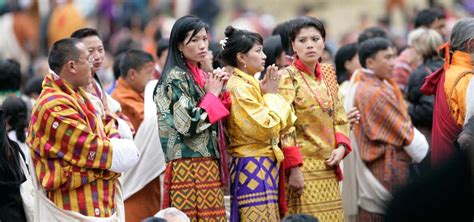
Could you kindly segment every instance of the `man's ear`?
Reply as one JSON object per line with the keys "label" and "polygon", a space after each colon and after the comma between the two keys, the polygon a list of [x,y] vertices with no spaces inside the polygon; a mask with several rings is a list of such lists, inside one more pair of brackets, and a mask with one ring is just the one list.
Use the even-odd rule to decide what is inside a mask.
{"label": "man's ear", "polygon": [[368,57],[366,60],[366,68],[371,69],[372,69],[373,65],[374,65],[375,59],[372,57]]}
{"label": "man's ear", "polygon": [[135,69],[129,69],[127,73],[127,78],[131,80],[134,80],[136,78],[137,72]]}
{"label": "man's ear", "polygon": [[472,38],[468,40],[466,44],[467,44],[467,51],[472,54],[474,53],[474,38]]}
{"label": "man's ear", "polygon": [[71,60],[67,62],[63,67],[63,69],[66,68],[68,72],[72,73],[76,73],[76,67],[77,67],[75,62]]}

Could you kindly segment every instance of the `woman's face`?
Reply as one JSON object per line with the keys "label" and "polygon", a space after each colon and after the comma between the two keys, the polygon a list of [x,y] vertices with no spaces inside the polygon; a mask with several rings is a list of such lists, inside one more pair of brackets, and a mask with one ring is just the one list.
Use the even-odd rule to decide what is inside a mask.
{"label": "woman's face", "polygon": [[191,38],[193,31],[188,31],[187,36],[183,42],[179,43],[178,48],[182,53],[185,59],[190,62],[195,64],[199,62],[203,62],[204,58],[205,59],[208,52],[208,45],[209,45],[207,33],[206,29],[202,28],[196,35]]}
{"label": "woman's face", "polygon": [[263,46],[259,43],[255,43],[253,47],[245,54],[243,54],[243,63],[246,64],[246,68],[244,67],[250,75],[254,75],[255,73],[263,71],[265,66],[265,61],[267,57],[266,56],[263,51]]}
{"label": "woman's face", "polygon": [[316,28],[311,26],[312,27],[305,27],[300,30],[295,39],[292,43],[292,47],[294,51],[301,61],[306,63],[310,63],[317,62],[323,53],[324,47],[324,40],[321,35],[321,34]]}

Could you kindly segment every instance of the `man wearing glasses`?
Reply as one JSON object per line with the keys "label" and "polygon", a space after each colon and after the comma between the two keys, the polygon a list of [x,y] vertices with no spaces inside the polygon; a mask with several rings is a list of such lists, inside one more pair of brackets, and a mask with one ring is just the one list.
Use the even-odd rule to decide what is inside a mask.
{"label": "man wearing glasses", "polygon": [[48,60],[51,69],[43,83],[43,90],[32,110],[32,115],[27,142],[31,149],[33,164],[38,182],[36,184],[37,193],[36,197],[40,201],[38,213],[34,217],[42,221],[69,221],[73,220],[92,221],[96,218],[101,218],[105,221],[116,220],[121,212],[117,212],[115,192],[117,180],[121,173],[135,165],[139,158],[139,154],[132,140],[128,139],[120,139],[114,119],[106,113],[102,116],[98,114],[84,88],[92,83],[92,79],[90,54],[84,44],[79,39],[69,38],[56,41],[51,48]]}

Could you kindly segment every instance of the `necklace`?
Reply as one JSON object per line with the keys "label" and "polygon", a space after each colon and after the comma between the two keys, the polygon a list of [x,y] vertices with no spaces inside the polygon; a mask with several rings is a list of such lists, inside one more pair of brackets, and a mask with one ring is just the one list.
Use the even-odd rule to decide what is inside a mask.
{"label": "necklace", "polygon": [[[313,90],[304,76],[304,74],[300,71],[298,69],[298,72],[302,78],[305,83],[306,86],[309,90],[313,96],[314,98],[318,103],[318,105],[322,108],[323,112],[327,112],[331,118],[334,112],[333,107],[333,99],[330,93],[326,89],[327,96],[331,98],[330,99],[326,101],[322,101]],[[322,78],[322,83],[325,84],[324,78]]]}

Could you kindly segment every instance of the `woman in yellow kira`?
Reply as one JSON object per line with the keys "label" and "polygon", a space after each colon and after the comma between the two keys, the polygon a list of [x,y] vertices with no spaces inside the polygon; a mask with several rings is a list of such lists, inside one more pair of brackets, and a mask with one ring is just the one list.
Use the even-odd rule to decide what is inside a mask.
{"label": "woman in yellow kira", "polygon": [[[279,74],[274,64],[267,69],[267,73],[261,83],[253,77],[255,73],[263,71],[266,57],[263,51],[262,38],[259,34],[234,28],[230,26],[225,31],[226,39],[221,42],[222,47],[221,58],[226,65],[233,67],[233,75],[228,81],[226,87],[231,97],[231,108],[230,115],[226,120],[226,128],[229,141],[228,152],[232,156],[231,167],[231,222],[248,221],[280,221],[279,202],[284,195],[280,192],[280,169],[283,159],[287,157],[278,145],[280,138],[280,132],[291,129],[296,117],[292,112],[290,104],[278,93]],[[301,155],[292,157],[287,159],[301,159]]]}
{"label": "woman in yellow kira", "polygon": [[341,195],[338,182],[343,178],[339,166],[340,161],[351,151],[349,136],[350,125],[343,107],[343,102],[338,93],[338,87],[335,73],[332,65],[319,63],[323,52],[326,33],[322,22],[312,17],[302,17],[290,21],[291,25],[289,32],[292,48],[295,54],[295,58],[292,65],[280,71],[281,75],[279,90],[280,94],[293,106],[297,119],[295,126],[297,133],[282,135],[283,138],[296,138],[295,140],[287,139],[282,141],[284,146],[297,146],[301,151],[303,158],[303,163],[302,167],[294,166],[287,166],[287,172],[288,186],[287,195],[289,214],[301,213],[314,215],[322,221],[344,221],[344,216]]}

